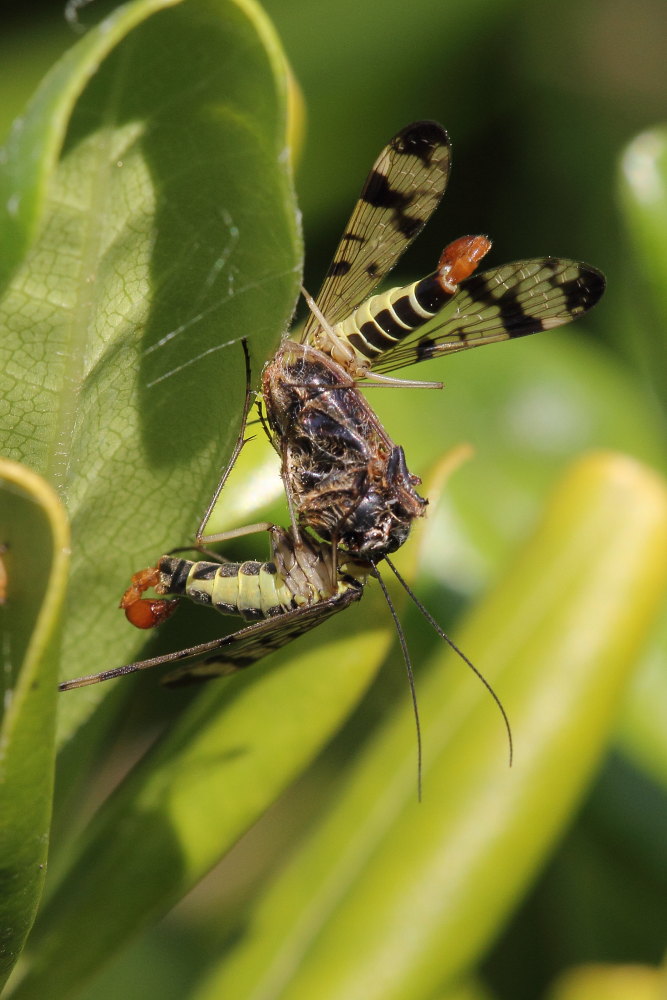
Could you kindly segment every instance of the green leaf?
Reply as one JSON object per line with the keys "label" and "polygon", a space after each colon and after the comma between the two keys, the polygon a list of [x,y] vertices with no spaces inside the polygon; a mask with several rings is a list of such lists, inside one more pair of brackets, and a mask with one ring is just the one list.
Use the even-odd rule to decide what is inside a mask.
{"label": "green leaf", "polygon": [[[624,150],[620,163],[620,202],[632,250],[631,257],[641,291],[649,294],[638,294],[635,284],[630,291],[632,311],[645,321],[637,325],[634,343],[641,353],[642,367],[651,379],[658,394],[666,404],[664,374],[667,369],[667,353],[664,336],[656,336],[656,330],[664,330],[667,319],[667,129],[659,127],[638,135]],[[667,680],[664,669],[664,646],[667,633],[667,609],[642,673],[637,678],[622,717],[619,735],[623,749],[656,780],[667,786],[667,734],[664,722],[667,705]]]}
{"label": "green leaf", "polygon": [[664,373],[667,369],[667,350],[664,337],[656,336],[655,328],[664,329],[667,319],[667,129],[662,127],[640,134],[625,148],[620,165],[620,203],[631,244],[632,253],[630,258],[639,273],[631,275],[640,282],[640,288],[648,290],[649,312],[641,295],[637,295],[637,288],[633,286],[631,305],[632,311],[644,312],[645,324],[638,327],[636,332],[642,355],[643,367],[653,379],[657,390],[665,401]]}
{"label": "green leaf", "polygon": [[642,669],[638,672],[628,693],[619,722],[617,734],[620,747],[633,761],[635,765],[642,769],[655,781],[667,790],[667,733],[665,725],[667,714],[667,677],[665,673],[665,650],[667,646],[667,608],[664,607],[661,619],[643,663]]}
{"label": "green leaf", "polygon": [[599,452],[577,462],[558,487],[536,531],[505,576],[472,615],[457,641],[499,692],[512,722],[516,758],[510,770],[501,749],[502,728],[487,692],[469,676],[450,651],[438,651],[419,690],[424,740],[424,802],[415,802],[412,719],[402,711],[381,732],[337,798],[330,814],[244,923],[245,931],[196,995],[197,1000],[212,1000],[221,996],[279,998],[424,998],[455,982],[473,966],[539,868],[579,801],[611,732],[620,697],[664,594],[667,572],[667,487],[653,472],[624,456]]}
{"label": "green leaf", "polygon": [[0,605],[0,676],[2,680],[2,720],[0,731],[0,855],[3,864],[0,879],[0,985],[5,981],[20,952],[33,921],[45,874],[53,780],[56,687],[58,674],[60,618],[67,577],[69,533],[64,511],[52,488],[38,476],[14,462],[0,459],[0,523],[2,590]]}
{"label": "green leaf", "polygon": [[468,980],[464,982],[456,985],[450,990],[435,995],[433,1000],[495,1000],[492,995],[481,983],[476,980]]}
{"label": "green leaf", "polygon": [[625,148],[620,164],[621,205],[638,260],[655,298],[655,304],[663,317],[667,317],[667,295],[664,278],[667,265],[667,129],[661,127],[640,134]]}
{"label": "green leaf", "polygon": [[[124,622],[115,606],[132,573],[167,549],[190,541],[236,436],[246,380],[240,338],[249,338],[254,380],[286,324],[298,287],[300,246],[289,172],[287,126],[288,73],[278,43],[260,10],[245,0],[139,0],[121,7],[79,41],[48,76],[11,136],[3,157],[3,206],[18,207],[3,218],[3,245],[30,249],[13,277],[0,311],[5,330],[2,343],[0,440],[5,453],[41,471],[67,498],[73,533],[73,575],[64,634],[64,674],[71,676],[122,664],[136,655],[139,635]],[[70,734],[105,693],[93,687],[81,697],[62,699],[62,736]]]}
{"label": "green leaf", "polygon": [[627,963],[617,965],[592,963],[566,970],[557,980],[546,996],[545,1000],[659,1000],[664,993],[666,978],[663,971],[644,965]]}
{"label": "green leaf", "polygon": [[[308,762],[356,704],[384,656],[391,635],[389,627],[363,631],[364,615],[350,610],[346,638],[333,641],[327,625],[307,642],[291,647],[232,682],[211,684],[102,808],[73,850],[73,863],[40,917],[31,941],[30,968],[15,994],[16,1000],[49,996],[49,1000],[67,997],[145,925],[160,916],[207,872]],[[369,594],[371,619],[378,617]]]}
{"label": "green leaf", "polygon": [[180,0],[143,0],[120,8],[105,24],[103,32],[91,31],[58,62],[38,90],[25,114],[17,118],[12,124],[7,142],[0,158],[0,203],[2,207],[2,225],[0,229],[0,286],[4,286],[29,247],[41,223],[51,177],[57,163],[73,106],[100,62],[127,33],[150,13],[171,5]]}

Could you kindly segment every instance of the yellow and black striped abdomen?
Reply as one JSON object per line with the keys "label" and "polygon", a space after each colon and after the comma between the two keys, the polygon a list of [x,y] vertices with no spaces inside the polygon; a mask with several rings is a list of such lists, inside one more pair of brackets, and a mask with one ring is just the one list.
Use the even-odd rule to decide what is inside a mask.
{"label": "yellow and black striped abdomen", "polygon": [[[433,319],[451,303],[459,290],[462,281],[472,274],[478,263],[491,247],[490,241],[484,236],[466,236],[453,241],[443,250],[436,270],[422,279],[404,287],[398,287],[370,298],[345,319],[332,327],[333,340],[347,342],[363,365],[374,368],[378,358],[386,352],[392,351],[410,335]],[[415,362],[434,356],[428,346],[422,352],[419,338],[413,346],[413,357],[409,360]]]}
{"label": "yellow and black striped abdomen", "polygon": [[432,319],[452,296],[452,292],[443,284],[440,272],[436,271],[421,280],[404,287],[395,288],[385,293],[371,297],[345,320],[333,327],[335,337],[345,339],[357,353],[371,362],[385,351],[395,346],[411,333]]}
{"label": "yellow and black striped abdomen", "polygon": [[195,562],[165,555],[159,562],[160,581],[156,589],[161,594],[183,595],[195,602],[213,607],[222,614],[238,615],[249,622],[271,617],[295,609],[301,602],[297,601],[273,562],[264,563],[249,561],[241,563]]}

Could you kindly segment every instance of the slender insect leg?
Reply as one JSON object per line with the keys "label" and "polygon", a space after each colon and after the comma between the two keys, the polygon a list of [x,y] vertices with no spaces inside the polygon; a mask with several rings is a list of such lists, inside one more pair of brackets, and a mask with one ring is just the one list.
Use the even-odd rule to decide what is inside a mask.
{"label": "slender insect leg", "polygon": [[256,400],[256,406],[260,423],[265,434],[271,444],[275,449],[275,445],[271,431],[269,427],[261,400]]}
{"label": "slender insect leg", "polygon": [[172,549],[170,554],[176,553],[184,550],[188,548],[195,548],[200,552],[220,561],[225,561],[216,552],[211,552],[200,543],[205,543],[209,544],[227,541],[234,538],[242,537],[246,535],[272,530],[275,526],[273,522],[263,521],[210,535],[198,536],[196,542],[195,546]]}
{"label": "slender insect leg", "polygon": [[300,540],[300,536],[297,511],[298,505],[293,495],[291,484],[289,477],[285,476],[282,471],[286,466],[286,460],[287,440],[282,442],[283,453],[281,455],[281,477],[283,481],[290,520],[294,536],[295,542],[298,546]]}
{"label": "slender insect leg", "polygon": [[361,389],[372,388],[398,387],[407,388],[444,389],[445,383],[441,382],[404,379],[373,372],[370,379],[360,380],[358,384]]}
{"label": "slender insect leg", "polygon": [[[294,500],[289,481],[281,474],[286,496],[286,500],[288,507],[288,511],[295,541],[298,545],[300,538],[298,519],[296,512],[297,506]],[[282,442],[282,448],[278,446],[269,426],[266,417],[265,413],[260,401],[257,401],[257,408],[261,425],[269,441],[280,457],[281,463],[281,470],[285,466],[285,457],[284,450],[286,443]]]}
{"label": "slender insect leg", "polygon": [[[241,340],[245,358],[246,390],[240,429],[232,454],[215,490],[201,522],[198,527],[195,538],[195,545],[200,550],[204,544],[220,541],[230,537],[234,537],[234,533],[206,536],[205,529],[214,507],[246,441],[244,437],[250,408],[253,396],[253,391],[251,387],[251,368],[250,357],[246,337]],[[263,530],[261,527],[254,530]]]}

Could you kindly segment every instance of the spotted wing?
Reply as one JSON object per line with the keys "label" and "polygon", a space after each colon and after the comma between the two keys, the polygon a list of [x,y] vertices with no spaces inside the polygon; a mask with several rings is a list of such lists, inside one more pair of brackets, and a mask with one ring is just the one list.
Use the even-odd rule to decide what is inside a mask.
{"label": "spotted wing", "polygon": [[431,322],[418,329],[395,347],[384,351],[372,365],[374,371],[389,372],[423,360],[503,340],[521,337],[571,322],[593,307],[604,293],[605,279],[601,272],[589,266],[570,260],[554,258],[538,258],[516,262],[474,275],[462,282],[458,291]]}
{"label": "spotted wing", "polygon": [[[448,135],[439,124],[428,120],[411,124],[399,132],[380,153],[366,181],[316,300],[317,305],[329,324],[333,325],[350,315],[370,294],[379,282],[394,266],[404,251],[421,231],[441,199],[449,177],[451,150]],[[319,326],[318,320],[311,314],[300,337],[301,342],[308,343]]]}
{"label": "spotted wing", "polygon": [[[183,652],[190,655],[171,654],[180,659],[193,659],[198,661],[171,672],[162,678],[162,683],[169,687],[183,686],[229,675],[248,667],[324,622],[361,597],[362,589],[360,585],[351,585],[347,590],[327,600],[255,623],[221,639]],[[202,656],[211,652],[215,654],[202,660]]]}

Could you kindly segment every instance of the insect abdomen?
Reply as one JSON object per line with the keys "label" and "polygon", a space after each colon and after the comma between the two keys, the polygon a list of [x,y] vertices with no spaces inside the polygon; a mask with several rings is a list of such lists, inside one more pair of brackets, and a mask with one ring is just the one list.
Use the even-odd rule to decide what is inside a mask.
{"label": "insect abdomen", "polygon": [[399,287],[370,298],[344,320],[333,327],[334,338],[344,338],[359,355],[371,362],[384,352],[394,347],[415,330],[426,324],[438,314],[458,290],[459,283],[473,272],[478,262],[491,246],[486,237],[461,237],[447,246],[440,257],[438,269],[422,279],[404,287]]}
{"label": "insect abdomen", "polygon": [[362,356],[371,361],[380,354],[397,344],[410,333],[430,320],[450,296],[437,283],[437,272],[406,287],[397,288],[380,295],[373,296],[350,316],[333,328],[334,336],[344,338]]}
{"label": "insect abdomen", "polygon": [[297,602],[273,563],[261,563],[254,561],[239,563],[195,562],[165,555],[159,562],[160,581],[155,590],[162,594],[181,594],[195,602],[213,607],[222,614],[237,615],[248,621],[252,621],[271,617],[297,607]]}

